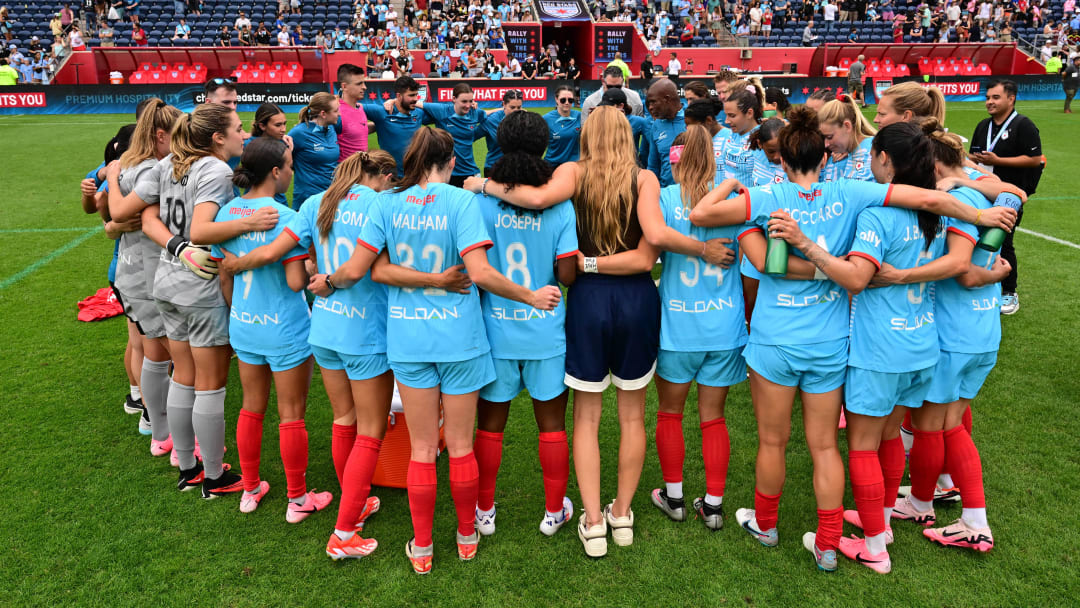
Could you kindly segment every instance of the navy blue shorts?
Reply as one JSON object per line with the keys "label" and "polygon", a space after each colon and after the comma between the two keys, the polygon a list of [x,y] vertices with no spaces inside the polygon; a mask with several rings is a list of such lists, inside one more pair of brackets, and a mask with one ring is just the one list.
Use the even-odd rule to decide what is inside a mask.
{"label": "navy blue shorts", "polygon": [[628,276],[619,276],[595,274],[581,274],[570,288],[567,295],[566,336],[566,386],[588,392],[601,392],[611,384],[623,390],[636,390],[647,386],[655,370],[659,347],[660,297],[650,273]]}

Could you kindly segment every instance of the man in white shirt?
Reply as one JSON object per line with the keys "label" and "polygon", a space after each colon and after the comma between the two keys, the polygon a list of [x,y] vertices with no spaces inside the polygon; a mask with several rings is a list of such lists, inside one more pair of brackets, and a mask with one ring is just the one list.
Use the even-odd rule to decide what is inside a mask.
{"label": "man in white shirt", "polygon": [[290,45],[290,37],[288,32],[285,26],[281,26],[277,34],[278,46],[285,47]]}
{"label": "man in white shirt", "polygon": [[833,0],[828,0],[828,1],[823,8],[824,18],[827,27],[827,31],[831,32],[835,21],[837,11],[837,7]]}
{"label": "man in white shirt", "polygon": [[240,11],[239,16],[234,23],[234,29],[238,32],[244,29],[244,27],[251,27],[251,21],[246,16],[245,12]]}
{"label": "man in white shirt", "polygon": [[624,86],[624,79],[622,70],[618,67],[608,66],[603,73],[601,81],[602,85],[600,89],[591,94],[582,101],[582,120],[586,119],[593,109],[599,105],[602,100],[604,92],[610,88],[622,88],[626,96],[628,105],[634,115],[644,116],[644,107],[639,94],[632,89]]}
{"label": "man in white shirt", "polygon": [[678,59],[676,53],[672,52],[667,66],[667,75],[674,80],[680,75],[682,68],[682,64]]}
{"label": "man in white shirt", "polygon": [[946,9],[946,15],[949,25],[955,27],[961,15],[961,10],[959,6],[956,2],[952,2]]}

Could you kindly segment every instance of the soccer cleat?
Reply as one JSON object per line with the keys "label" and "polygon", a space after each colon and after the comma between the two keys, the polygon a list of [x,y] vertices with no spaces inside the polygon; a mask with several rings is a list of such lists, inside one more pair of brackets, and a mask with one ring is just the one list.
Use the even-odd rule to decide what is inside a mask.
{"label": "soccer cleat", "polygon": [[179,475],[179,479],[177,485],[178,490],[183,491],[187,491],[194,488],[204,482],[204,470],[201,462],[196,462],[195,466],[187,470],[180,470]]}
{"label": "soccer cleat", "polygon": [[846,429],[846,424],[847,426],[846,419],[845,411],[842,407],[840,414],[838,425],[838,429]]}
{"label": "soccer cleat", "polygon": [[495,523],[496,513],[494,505],[490,512],[486,513],[477,507],[475,511],[475,522],[477,531],[484,536],[492,536],[495,532]]}
{"label": "soccer cleat", "polygon": [[686,511],[684,499],[680,498],[677,499],[668,497],[665,489],[654,489],[651,494],[652,503],[670,518],[675,521],[684,521],[686,518]]}
{"label": "soccer cleat", "polygon": [[976,528],[969,526],[961,517],[948,526],[937,528],[931,528],[923,530],[924,536],[937,544],[948,547],[955,547],[971,549],[982,552],[989,552],[994,546],[993,538],[989,528]]}
{"label": "soccer cleat", "polygon": [[586,554],[590,557],[602,557],[606,555],[607,551],[607,524],[606,517],[602,517],[600,523],[589,527],[586,526],[587,520],[587,514],[583,512],[579,518],[578,531],[578,535],[583,545]]}
{"label": "soccer cleat", "polygon": [[[861,519],[857,510],[852,510],[848,509],[843,511],[843,519],[847,522],[863,531]],[[891,544],[894,540],[893,528],[888,524],[885,525],[886,544]]]}
{"label": "soccer cleat", "polygon": [[910,521],[927,527],[936,523],[936,518],[934,510],[932,508],[928,511],[924,512],[917,511],[911,502],[910,497],[898,498],[893,508],[892,515],[892,519]]}
{"label": "soccer cleat", "polygon": [[[955,503],[961,501],[959,489],[955,487],[949,488],[943,488],[940,486],[935,486],[934,496],[933,500],[935,504],[942,503]],[[911,486],[900,486],[897,493],[900,498],[909,496],[911,491]]]}
{"label": "soccer cleat", "polygon": [[456,534],[457,551],[459,559],[463,561],[469,561],[476,557],[480,536],[479,532],[474,530],[473,535],[465,536],[458,532]]}
{"label": "soccer cleat", "polygon": [[173,448],[173,444],[171,435],[162,441],[151,440],[150,449],[151,456],[158,457],[163,456],[172,452]]}
{"label": "soccer cleat", "polygon": [[256,510],[263,497],[268,493],[270,486],[265,480],[261,480],[257,488],[256,493],[249,493],[245,490],[241,495],[239,508],[242,513],[250,513]]}
{"label": "soccer cleat", "polygon": [[1017,313],[1020,307],[1018,295],[1015,293],[1006,293],[1002,295],[1000,311],[1002,315],[1011,315]]}
{"label": "soccer cleat", "polygon": [[377,548],[378,544],[376,540],[371,538],[363,538],[358,534],[354,534],[347,540],[341,540],[336,534],[331,533],[326,549],[326,553],[332,560],[351,559],[359,559],[371,554]]}
{"label": "soccer cleat", "polygon": [[307,493],[305,499],[304,503],[300,504],[292,502],[288,502],[286,517],[287,523],[300,523],[310,515],[325,508],[332,501],[333,497],[330,492],[317,492],[313,490]]}
{"label": "soccer cleat", "polygon": [[766,531],[761,531],[757,523],[755,511],[752,509],[739,508],[736,512],[736,519],[740,526],[763,545],[769,547],[775,547],[778,543],[778,535],[776,527]]}
{"label": "soccer cleat", "polygon": [[540,531],[547,536],[553,536],[569,519],[573,513],[573,506],[572,502],[569,498],[564,496],[562,509],[558,517],[545,513],[545,516],[540,525]]}
{"label": "soccer cleat", "polygon": [[356,532],[362,531],[367,519],[379,511],[381,504],[380,499],[376,496],[369,496],[366,500],[363,510],[361,512],[356,525]]}
{"label": "soccer cleat", "polygon": [[813,554],[817,567],[821,570],[827,572],[835,572],[837,568],[836,550],[821,551],[816,545],[816,532],[806,532],[803,537],[803,547]]}
{"label": "soccer cleat", "polygon": [[627,515],[620,517],[613,516],[613,501],[604,509],[604,515],[608,526],[611,530],[612,539],[617,546],[629,546],[633,543],[634,531],[633,533],[634,517],[633,511],[629,508]]}
{"label": "soccer cleat", "polygon": [[856,562],[863,565],[880,574],[888,574],[891,570],[891,560],[887,550],[875,555],[870,554],[866,545],[865,539],[853,537],[842,537],[839,542],[839,549],[842,554]]}
{"label": "soccer cleat", "polygon": [[693,507],[697,514],[703,521],[704,525],[711,530],[716,531],[722,529],[724,521],[723,505],[712,506],[705,502],[704,498],[694,498]]}
{"label": "soccer cleat", "polygon": [[152,435],[152,429],[151,422],[148,415],[147,411],[143,409],[139,420],[138,429],[139,434],[144,435]]}
{"label": "soccer cleat", "polygon": [[416,547],[414,543],[415,539],[411,539],[407,543],[405,551],[415,572],[421,575],[429,574],[431,570],[433,557],[433,544],[426,547]]}
{"label": "soccer cleat", "polygon": [[178,456],[174,447],[170,454],[170,465],[173,467],[179,467],[179,463]]}
{"label": "soccer cleat", "polygon": [[129,393],[125,398],[125,402],[123,406],[125,413],[130,414],[140,414],[146,409],[141,399],[137,400],[133,399]]}
{"label": "soccer cleat", "polygon": [[224,495],[243,491],[243,484],[241,476],[223,467],[223,472],[217,479],[205,478],[202,484],[202,499],[211,500]]}

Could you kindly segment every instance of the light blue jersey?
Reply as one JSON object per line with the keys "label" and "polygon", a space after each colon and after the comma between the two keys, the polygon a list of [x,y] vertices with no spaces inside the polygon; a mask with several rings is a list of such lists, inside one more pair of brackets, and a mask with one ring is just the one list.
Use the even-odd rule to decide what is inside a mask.
{"label": "light blue jersey", "polygon": [[549,142],[545,157],[547,161],[556,167],[564,163],[578,160],[580,156],[580,136],[583,122],[581,112],[573,109],[568,117],[561,116],[557,110],[552,110],[543,116],[549,128]]}
{"label": "light blue jersey", "polygon": [[[277,355],[295,352],[297,345],[305,342],[310,329],[310,314],[303,293],[294,292],[287,284],[284,264],[294,260],[302,260],[308,257],[307,249],[298,246],[283,257],[280,262],[240,273],[234,277],[229,326],[229,340],[235,349],[263,355]],[[211,256],[216,259],[222,259],[222,248],[238,256],[246,255],[256,248],[271,242],[284,230],[296,212],[270,198],[243,199],[238,197],[232,200],[218,211],[214,221],[222,222],[245,217],[264,207],[273,207],[279,214],[279,223],[273,228],[266,231],[245,233],[212,247]]]}
{"label": "light blue jersey", "polygon": [[843,178],[861,181],[875,181],[871,168],[871,156],[872,138],[867,137],[860,142],[854,151],[848,154],[840,160],[836,160],[830,155],[827,163],[821,174],[821,180],[828,182]]}
{"label": "light blue jersey", "polygon": [[[492,242],[473,194],[443,183],[429,183],[426,188],[416,185],[402,192],[383,192],[369,212],[372,218],[363,226],[358,243],[377,253],[386,248],[392,263],[426,272],[437,273],[462,262],[462,255],[475,248],[492,246]],[[401,288],[392,286],[388,290],[387,354],[390,362],[455,362],[473,359],[490,351],[481,311],[480,299],[474,285],[467,294],[453,293],[440,289]]]}
{"label": "light blue jersey", "polygon": [[[547,285],[557,285],[554,267],[557,259],[575,256],[578,250],[575,211],[569,200],[542,211],[525,210],[490,196],[477,195],[476,200],[495,245],[487,251],[489,263],[510,280],[531,290]],[[493,357],[501,359],[545,359],[566,353],[564,324],[566,309],[562,300],[553,311],[541,311],[522,303],[484,291],[481,295],[484,319]]]}
{"label": "light blue jersey", "polygon": [[[787,211],[799,225],[806,236],[834,256],[843,257],[849,252],[854,237],[858,216],[865,208],[887,205],[892,185],[842,179],[826,183],[816,182],[807,191],[792,181],[749,189],[748,222],[766,231],[770,213],[777,210]],[[845,290],[831,280],[809,281],[793,280],[762,274],[751,324],[750,343],[770,345],[812,344],[848,338],[848,299]],[[792,254],[802,255],[792,247]]]}
{"label": "light blue jersey", "polygon": [[[721,268],[708,263],[704,259],[664,251],[659,289],[662,310],[661,317],[660,348],[667,351],[690,352],[729,350],[743,346],[747,340],[742,285],[737,268]],[[666,225],[685,235],[704,241],[716,238],[730,238],[735,243],[739,234],[755,228],[744,226],[730,226],[707,228],[692,225],[689,219],[689,210],[684,207],[679,184],[662,188],[659,202]]]}
{"label": "light blue jersey", "polygon": [[714,184],[719,184],[725,179],[724,162],[724,148],[728,139],[733,132],[725,126],[712,137],[712,145],[716,170],[716,174],[714,180]]}
{"label": "light blue jersey", "polygon": [[[386,352],[387,286],[372,281],[370,271],[357,284],[345,289],[338,289],[326,297],[316,296],[312,306],[311,332],[308,341],[311,345],[350,355],[366,355]],[[339,203],[327,237],[322,237],[317,220],[324,193],[313,195],[303,204],[284,230],[305,250],[314,245],[320,273],[331,274],[351,257],[364,224],[370,220],[369,214],[379,194],[363,185],[354,185]]]}
{"label": "light blue jersey", "polygon": [[744,185],[752,184],[754,161],[753,152],[750,148],[750,136],[759,128],[756,126],[742,135],[732,131],[724,143],[722,160],[725,179],[734,178]]}
{"label": "light blue jersey", "polygon": [[[944,351],[973,354],[978,353],[996,352],[1000,344],[1001,333],[1000,318],[1000,282],[973,289],[964,288],[954,279],[947,279],[933,284],[934,311],[938,327],[940,348]],[[978,209],[988,209],[992,204],[981,193],[969,188],[961,187],[949,191],[955,198]],[[978,229],[972,224],[949,218],[947,231],[967,237],[974,243],[979,237]],[[990,269],[998,255],[976,247],[972,257],[972,264]]]}
{"label": "light blue jersey", "polygon": [[758,149],[753,151],[754,168],[753,169],[753,183],[745,185],[760,186],[770,184],[775,184],[789,181],[781,163],[772,164],[763,150]]}
{"label": "light blue jersey", "polygon": [[[863,290],[852,299],[849,366],[878,372],[897,373],[919,371],[933,366],[938,358],[938,342],[933,303],[925,283],[905,285],[894,285]],[[917,212],[899,208],[869,208],[858,216],[857,234],[849,255],[870,259],[879,269],[884,262],[902,270],[921,266],[941,256],[945,248],[945,230],[943,222],[930,246],[926,249],[924,235],[919,226]]]}

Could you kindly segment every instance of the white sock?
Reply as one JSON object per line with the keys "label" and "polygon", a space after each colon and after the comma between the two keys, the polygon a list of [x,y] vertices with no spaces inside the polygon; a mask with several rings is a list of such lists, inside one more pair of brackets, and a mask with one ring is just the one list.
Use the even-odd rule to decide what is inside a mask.
{"label": "white sock", "polygon": [[668,498],[675,499],[683,499],[683,485],[681,481],[680,482],[670,483],[665,483],[666,487],[666,493]]}
{"label": "white sock", "polygon": [[884,532],[873,536],[866,536],[865,538],[867,549],[871,555],[876,555],[886,551],[886,534]]}
{"label": "white sock", "polygon": [[970,527],[977,528],[989,528],[986,516],[986,508],[962,508],[962,518]]}
{"label": "white sock", "polygon": [[715,496],[710,494],[706,494],[704,498],[705,503],[710,506],[715,507],[720,506],[723,500],[723,496]]}
{"label": "white sock", "polygon": [[489,516],[494,515],[496,510],[494,506],[489,510],[482,510],[477,508],[477,514],[481,516]]}
{"label": "white sock", "polygon": [[901,427],[901,431],[900,435],[904,446],[905,454],[909,453],[912,448],[914,436],[912,431]]}
{"label": "white sock", "polygon": [[290,503],[293,503],[301,506],[305,504],[307,500],[307,492],[297,497],[291,498],[288,499]]}
{"label": "white sock", "polygon": [[139,401],[142,397],[140,387],[136,385],[129,385],[129,393],[134,401]]}
{"label": "white sock", "polygon": [[352,538],[356,533],[352,531],[347,531],[336,529],[335,528],[334,533],[340,540],[346,541]]}
{"label": "white sock", "polygon": [[555,512],[545,511],[546,515],[551,518],[557,522],[563,521],[564,512],[561,509],[559,512]]}
{"label": "white sock", "polygon": [[939,476],[937,483],[937,488],[948,489],[956,487],[954,482],[949,473],[944,473]]}
{"label": "white sock", "polygon": [[884,516],[885,526],[889,526],[890,524],[893,508],[891,507],[884,507]]}
{"label": "white sock", "polygon": [[913,495],[909,495],[908,499],[912,505],[917,511],[922,512],[931,511],[933,508],[933,502],[925,502],[917,498]]}

